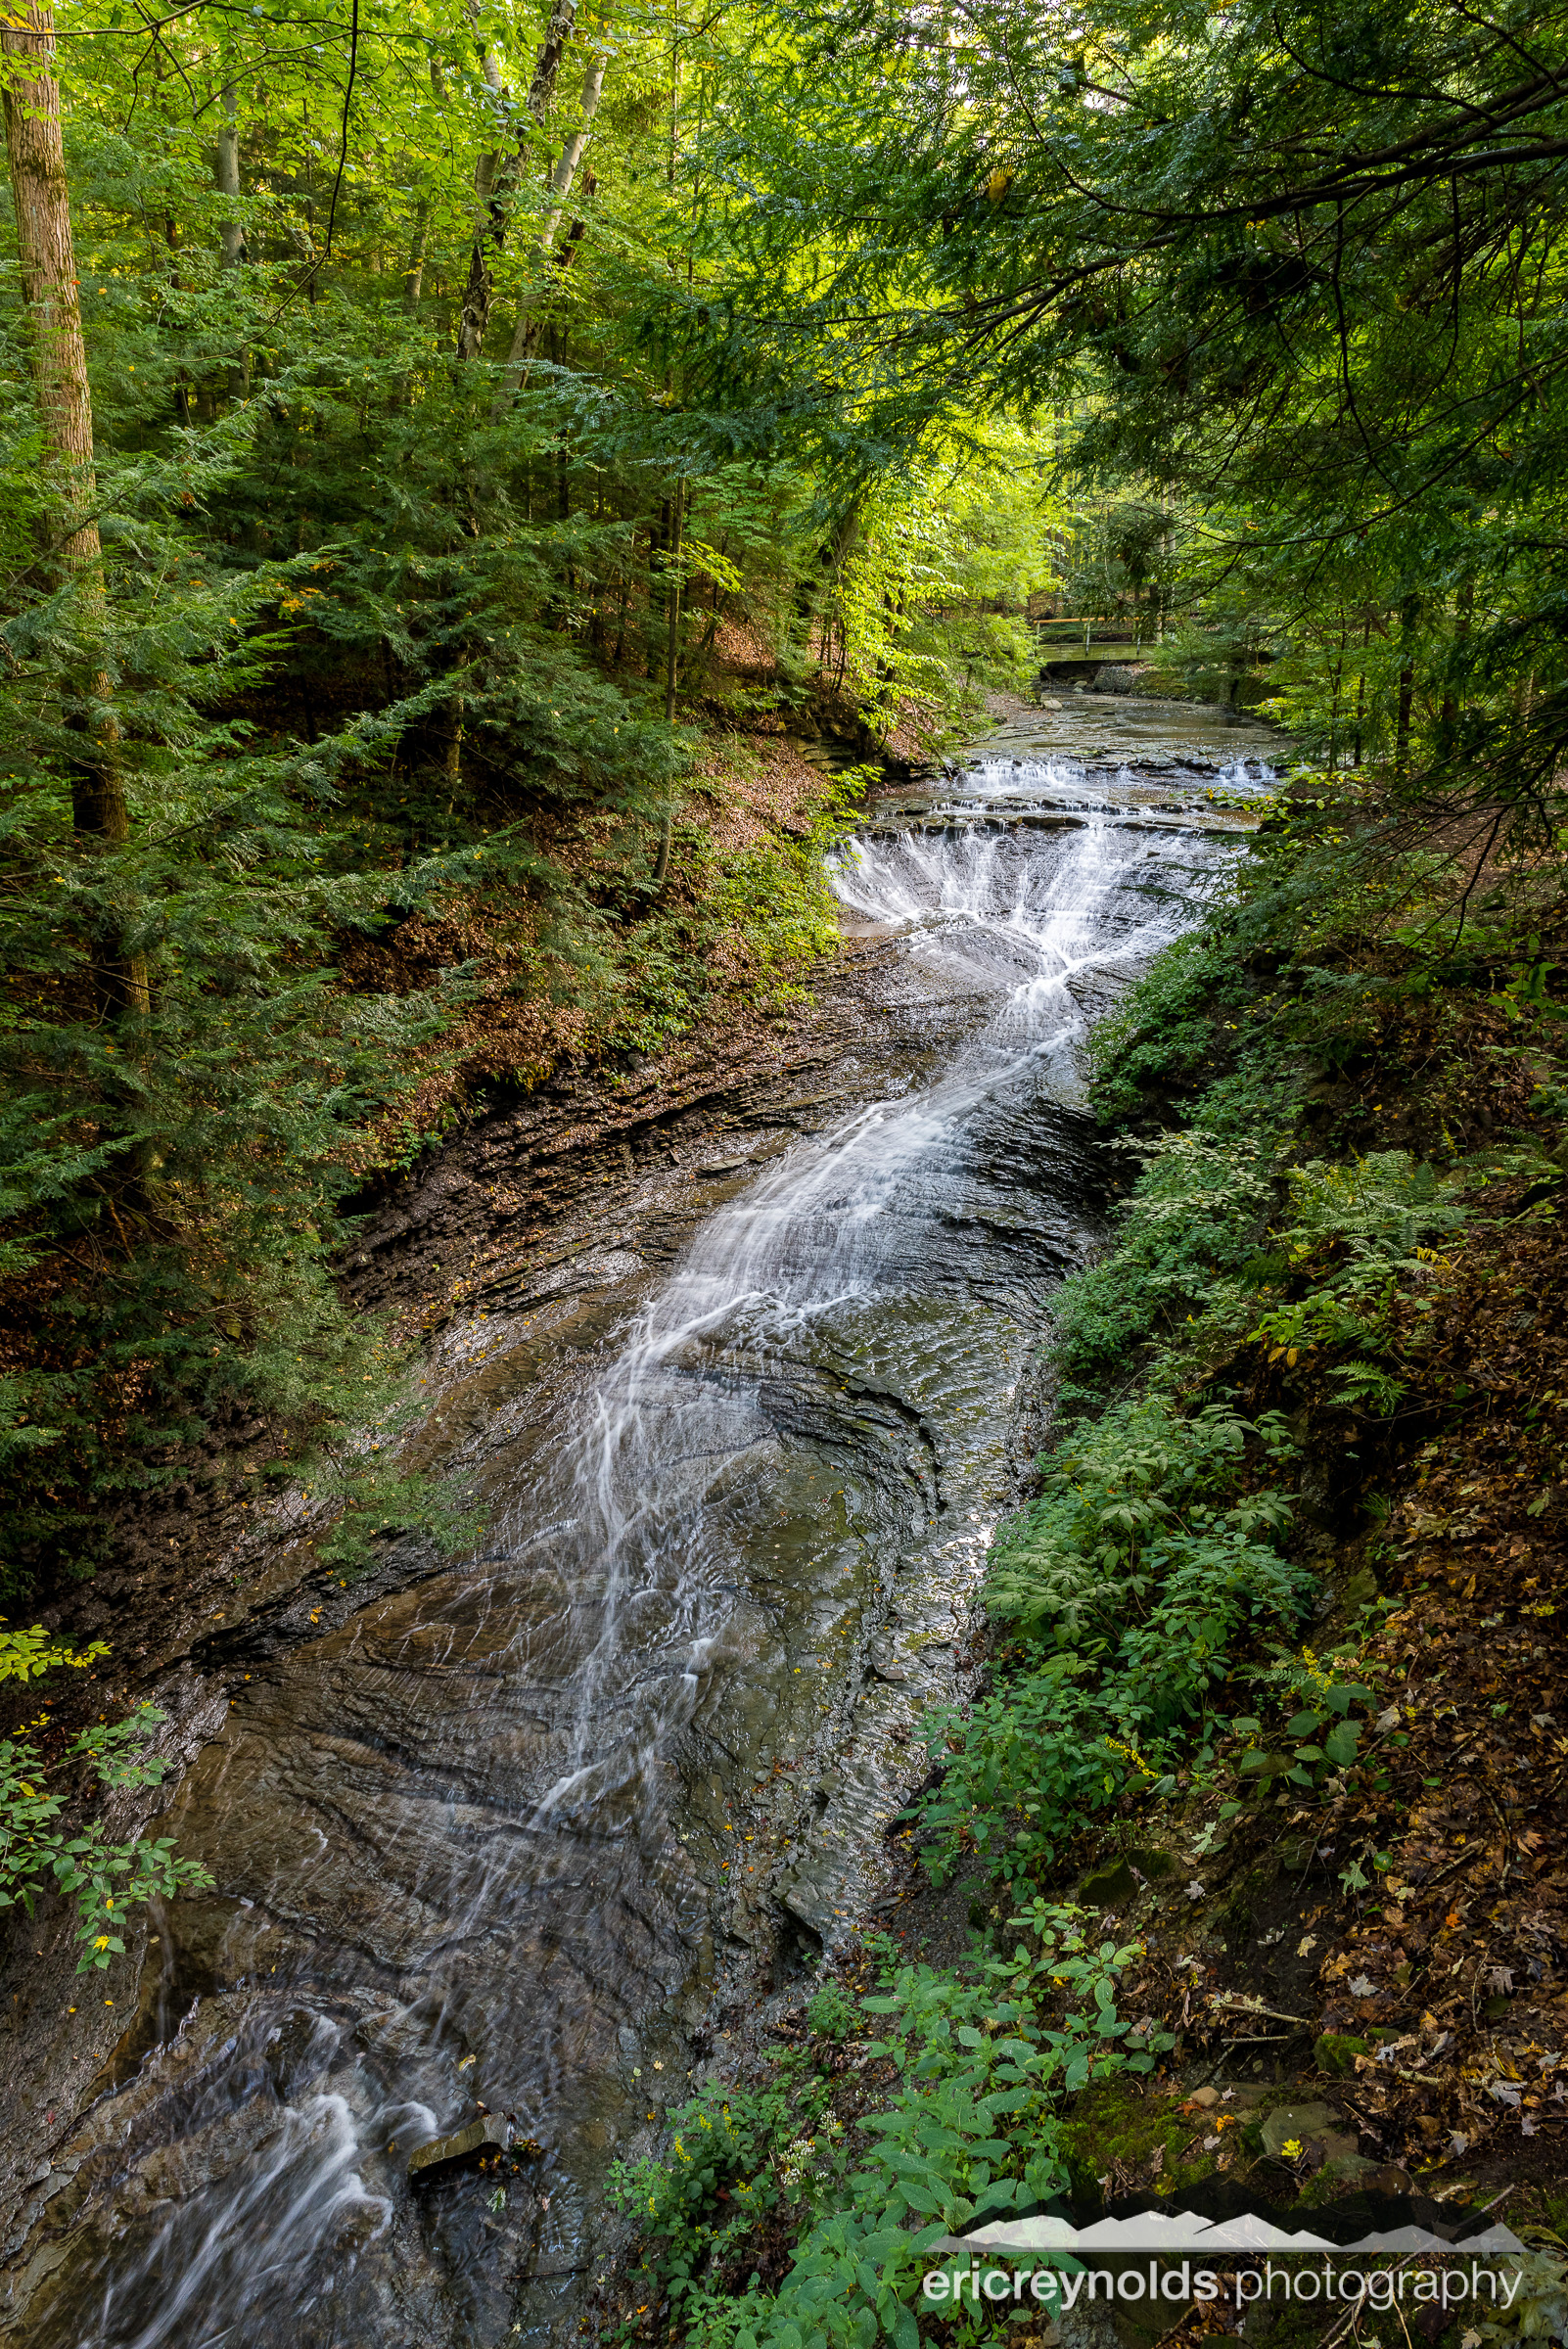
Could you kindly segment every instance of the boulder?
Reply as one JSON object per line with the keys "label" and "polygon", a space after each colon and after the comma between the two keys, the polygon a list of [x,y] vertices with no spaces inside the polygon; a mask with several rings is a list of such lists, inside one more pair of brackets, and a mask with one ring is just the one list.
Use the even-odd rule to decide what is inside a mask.
{"label": "boulder", "polygon": [[1273,2108],[1262,2121],[1260,2131],[1263,2147],[1268,2154],[1278,2157],[1287,2143],[1298,2141],[1304,2145],[1314,2141],[1326,2146],[1330,2156],[1355,2149],[1355,2136],[1345,2136],[1342,2114],[1324,2103],[1313,2102]]}
{"label": "boulder", "polygon": [[408,2172],[411,2182],[421,2183],[448,2174],[488,2151],[510,2149],[515,2135],[513,2124],[502,2116],[487,2114],[479,2116],[457,2132],[422,2142],[409,2153]]}

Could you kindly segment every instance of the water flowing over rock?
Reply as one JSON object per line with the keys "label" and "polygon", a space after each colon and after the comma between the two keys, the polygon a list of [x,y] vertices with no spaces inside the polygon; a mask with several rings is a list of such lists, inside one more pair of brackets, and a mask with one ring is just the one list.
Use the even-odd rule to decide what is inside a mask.
{"label": "water flowing over rock", "polygon": [[[489,1512],[482,1553],[446,1567],[413,1554],[361,1603],[256,1669],[181,1787],[166,1828],[215,1871],[219,1890],[166,1913],[114,2073],[24,2210],[10,2301],[33,2349],[318,2349],[567,2337],[606,2161],[689,2085],[695,2059],[683,2035],[736,1953],[809,1954],[847,1932],[890,1818],[921,1773],[920,1716],[958,1694],[956,1648],[992,1524],[1012,1499],[1049,1293],[1093,1242],[1101,1181],[1074,1063],[1089,1019],[1182,922],[1233,849],[1208,800],[1261,787],[1268,771],[1212,744],[1129,764],[1030,750],[1027,731],[842,849],[833,875],[851,934],[898,946],[860,1035],[806,1095],[749,1115],[742,1142],[648,1176],[640,1217],[593,1234],[535,1294],[445,1340],[436,1425]],[[409,2157],[438,2139],[499,2164],[493,2190],[459,2160],[412,2191]],[[519,2168],[507,2133],[540,2149]]]}

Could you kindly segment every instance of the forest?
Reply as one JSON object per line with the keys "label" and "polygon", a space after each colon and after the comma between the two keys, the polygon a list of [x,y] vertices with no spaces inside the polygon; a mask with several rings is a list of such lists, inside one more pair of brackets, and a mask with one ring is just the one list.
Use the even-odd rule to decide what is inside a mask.
{"label": "forest", "polygon": [[[1086,1101],[1128,1169],[1101,1251],[1053,1306],[1051,1388],[1066,1415],[990,1552],[980,1693],[927,1726],[921,1884],[984,1879],[989,1956],[930,1971],[872,1932],[809,2005],[803,2057],[686,2109],[675,2141],[612,2172],[631,2248],[595,2307],[606,2337],[749,2345],[925,2338],[909,2244],[1099,2187],[1073,2099],[1097,2090],[1128,2191],[1206,2170],[1200,2107],[1155,2142],[1128,2100],[1176,2078],[1197,2028],[1149,1920],[1099,1943],[1063,1888],[1120,1856],[1161,1803],[1211,1852],[1250,1868],[1309,1813],[1342,1847],[1326,1899],[1365,1936],[1409,1916],[1457,1817],[1552,1916],[1554,1827],[1510,1783],[1441,1822],[1450,1767],[1388,1711],[1409,1626],[1468,1725],[1508,1706],[1458,1655],[1467,1612],[1547,1642],[1562,1561],[1555,1234],[1568,1099],[1562,1053],[1568,677],[1568,16],[1459,0],[1100,0],[1071,11],[1033,0],[0,0],[8,189],[0,253],[0,1681],[93,1663],[72,1608],[196,1475],[221,1497],[301,1486],[336,1496],[320,1552],[345,1591],[390,1528],[466,1556],[479,1520],[402,1443],[420,1416],[418,1300],[370,1311],[346,1274],[361,1232],[487,1119],[582,1082],[614,1087],[802,1034],[842,947],[826,858],[893,780],[936,772],[1006,711],[1036,706],[1053,628],[1115,641],[1150,701],[1260,716],[1285,747],[1247,858],[1090,1042]],[[3,1745],[2,1902],[75,1897],[92,1966],[124,1959],[122,1908],[213,1882],[168,1842],[69,1845],[27,1743]],[[1481,2162],[1560,2018],[1486,2070],[1481,1972],[1449,2017],[1451,2085],[1362,2127],[1391,2192],[1443,2151],[1491,2192],[1515,2172]],[[1315,2000],[1298,2088],[1436,2079],[1344,1989],[1355,1953],[1319,1990],[1241,1972],[1209,1999]],[[1319,1666],[1300,1530],[1306,1486],[1348,1563]],[[67,1709],[70,1762],[132,1791],[161,1774]],[[1560,1657],[1535,1662],[1540,1806],[1560,1780]],[[1568,2303],[1552,2253],[1527,2332],[1561,2338]],[[1310,1949],[1304,1886],[1272,1935]],[[844,2100],[850,2047],[883,2101]],[[1529,2205],[1560,2250],[1562,2200]]]}
{"label": "forest", "polygon": [[385,1366],[338,1304],[330,1268],[343,1207],[495,1088],[529,1085],[559,1055],[648,1051],[703,1016],[731,938],[756,991],[810,952],[822,907],[791,835],[720,871],[707,846],[724,760],[806,714],[874,753],[899,732],[939,743],[985,688],[1028,681],[1030,592],[1139,622],[1192,687],[1263,699],[1334,772],[1375,777],[1380,806],[1460,870],[1479,844],[1554,854],[1564,703],[1555,21],[1363,7],[1329,20],[1128,7],[1073,23],[1028,8],[688,12],[661,12],[184,10],[7,18],[4,41],[12,218],[4,253],[5,1451],[10,1587],[90,1565],[111,1510],[197,1427],[261,1408],[302,1446]]}

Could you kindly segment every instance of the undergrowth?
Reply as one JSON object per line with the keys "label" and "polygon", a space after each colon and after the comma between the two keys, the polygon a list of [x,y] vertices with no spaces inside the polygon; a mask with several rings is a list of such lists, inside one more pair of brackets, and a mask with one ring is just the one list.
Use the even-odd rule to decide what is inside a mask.
{"label": "undergrowth", "polygon": [[[930,2248],[943,2237],[1063,2192],[1069,2181],[1056,2131],[1062,2101],[1096,2079],[1148,2072],[1168,2039],[1134,2030],[1117,2008],[1116,1984],[1137,1953],[1131,1945],[1090,1941],[1080,1911],[1038,1901],[1008,1920],[1011,1952],[978,1956],[971,1979],[899,1962],[884,1941],[877,1991],[856,1997],[834,1985],[808,2005],[811,2046],[775,2052],[765,2086],[706,2089],[672,2115],[669,2156],[615,2169],[611,2198],[638,2218],[648,2288],[664,2295],[687,2337],[722,2349],[809,2349],[816,2343],[869,2345],[885,2334],[905,2349],[918,2340],[910,2302]],[[860,2112],[822,2053],[843,2041],[889,2078],[878,2109]],[[763,2289],[751,2256],[780,2217],[794,2239],[788,2272],[774,2289]],[[1078,2002],[1063,2023],[1052,2018],[1063,1988]],[[984,2337],[981,2327],[951,2331],[955,2343]]]}

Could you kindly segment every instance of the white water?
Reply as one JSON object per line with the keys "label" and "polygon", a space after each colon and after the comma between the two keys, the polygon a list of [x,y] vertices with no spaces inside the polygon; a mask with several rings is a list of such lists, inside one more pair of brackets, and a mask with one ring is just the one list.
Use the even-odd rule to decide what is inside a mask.
{"label": "white water", "polygon": [[[1131,968],[1179,932],[1185,911],[1109,905],[1144,866],[1162,866],[1171,852],[1102,816],[1046,843],[1014,834],[920,835],[847,845],[830,868],[840,900],[863,920],[908,935],[910,950],[995,1004],[935,1083],[861,1106],[824,1136],[798,1146],[711,1220],[640,1316],[588,1401],[585,1423],[564,1452],[574,1547],[583,1565],[582,1660],[575,1677],[576,1717],[567,1765],[540,1802],[534,1825],[579,1820],[614,1789],[652,1780],[648,1766],[697,1702],[711,1658],[727,1629],[737,1565],[728,1541],[702,1510],[702,1491],[716,1465],[758,1440],[758,1391],[825,1327],[840,1353],[854,1352],[857,1320],[908,1277],[907,1225],[930,1207],[929,1184],[962,1191],[970,1128],[1021,1090],[1043,1084],[1062,1097],[1077,1094],[1073,1050],[1085,1026],[1071,987],[1085,972]],[[661,1655],[653,1705],[643,1713],[629,1684],[652,1637]]]}
{"label": "white water", "polygon": [[[1149,779],[1124,760],[1111,765],[1065,755],[1027,756],[978,757],[966,769],[957,790],[940,805],[967,810],[983,806],[1028,806],[1109,810],[1125,805],[1127,796]],[[1184,788],[1213,794],[1217,799],[1249,799],[1267,795],[1277,783],[1276,771],[1265,759],[1242,756],[1223,760],[1213,772],[1178,765],[1175,779]],[[1169,761],[1160,761],[1162,776],[1170,775]]]}

